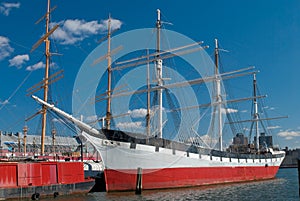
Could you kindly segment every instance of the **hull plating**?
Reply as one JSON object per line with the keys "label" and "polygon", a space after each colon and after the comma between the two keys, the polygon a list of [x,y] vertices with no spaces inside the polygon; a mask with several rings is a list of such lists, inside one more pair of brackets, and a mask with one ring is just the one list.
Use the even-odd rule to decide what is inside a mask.
{"label": "hull plating", "polygon": [[[149,172],[142,175],[142,189],[154,189],[171,188],[182,187],[197,186],[215,184],[235,182],[239,182],[259,180],[269,179],[274,178],[278,169],[278,166],[268,167],[263,166],[255,167],[248,167],[246,166],[242,167],[224,167],[202,168],[170,168],[153,170],[147,170],[143,172]],[[106,191],[117,191],[136,190],[136,177],[137,170],[119,170],[105,169],[106,187]]]}

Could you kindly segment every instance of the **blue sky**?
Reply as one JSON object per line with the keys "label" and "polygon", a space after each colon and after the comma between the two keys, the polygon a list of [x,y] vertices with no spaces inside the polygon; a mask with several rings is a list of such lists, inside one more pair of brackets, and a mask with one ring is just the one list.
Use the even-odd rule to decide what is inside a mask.
{"label": "blue sky", "polygon": [[[110,13],[113,19],[113,27],[121,27],[119,33],[140,28],[150,28],[155,25],[156,9],[161,8],[163,20],[173,23],[173,25],[166,25],[167,28],[183,34],[197,41],[203,40],[206,44],[212,46],[207,51],[210,56],[213,52],[214,39],[218,37],[221,47],[229,51],[222,53],[222,66],[226,71],[254,65],[260,71],[258,75],[259,85],[263,93],[268,95],[267,102],[272,113],[276,116],[288,115],[289,118],[274,122],[272,133],[282,147],[287,146],[296,149],[300,140],[299,85],[298,75],[300,71],[299,65],[300,23],[300,2],[296,0],[285,1],[281,0],[234,0],[224,1],[220,0],[212,1],[206,0],[180,1],[161,1],[155,0],[151,1],[137,0],[132,1],[66,0],[52,0],[52,6],[57,5],[57,9],[51,15],[51,22],[60,23],[60,28],[55,34],[52,52],[57,52],[62,55],[51,58],[55,64],[52,68],[53,72],[64,69],[64,78],[52,86],[55,100],[60,107],[70,112],[71,108],[73,84],[79,69],[84,60],[94,48],[98,46],[97,40],[103,37],[105,30],[105,21]],[[44,34],[44,23],[34,24],[39,18],[45,14],[46,6],[46,0],[33,1],[29,0],[12,1],[0,1],[0,86],[0,130],[19,132],[25,124],[24,119],[37,111],[38,106],[31,98],[26,96],[26,90],[43,79],[43,45],[34,52],[30,53],[31,46]],[[32,128],[31,132],[35,132],[39,128]]]}

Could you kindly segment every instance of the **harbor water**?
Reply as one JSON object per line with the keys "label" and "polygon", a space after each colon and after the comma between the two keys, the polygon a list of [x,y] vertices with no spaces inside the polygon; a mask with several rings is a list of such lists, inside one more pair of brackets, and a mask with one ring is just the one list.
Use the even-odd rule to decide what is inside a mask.
{"label": "harbor water", "polygon": [[261,201],[299,201],[298,184],[298,172],[296,168],[292,168],[288,169],[279,169],[275,179],[265,181],[219,185],[207,186],[203,187],[187,188],[160,190],[143,191],[141,195],[135,195],[135,192],[117,193],[107,193],[103,192],[91,193],[87,195],[63,196],[57,198],[54,200],[73,201],[97,201],[101,200],[116,201],[120,201],[124,200],[131,201],[146,200],[144,201],[165,200],[183,200],[181,201],[189,200],[230,201]]}

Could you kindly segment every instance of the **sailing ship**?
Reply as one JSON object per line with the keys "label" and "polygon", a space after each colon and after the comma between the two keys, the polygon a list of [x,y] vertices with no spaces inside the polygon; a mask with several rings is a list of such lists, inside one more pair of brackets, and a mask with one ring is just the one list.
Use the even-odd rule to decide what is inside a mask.
{"label": "sailing ship", "polygon": [[[24,152],[21,156],[18,152],[12,153],[13,156],[9,158],[1,158],[0,163],[0,199],[2,200],[15,198],[16,199],[31,198],[33,201],[48,196],[56,197],[60,195],[79,193],[87,193],[91,190],[95,183],[94,179],[86,178],[84,174],[84,164],[82,160],[73,161],[67,160],[59,160],[58,157],[53,157],[45,156],[46,121],[47,115],[47,109],[44,105],[41,110],[36,114],[42,114],[41,152],[39,156],[35,155],[30,155],[26,149],[27,145],[26,143],[28,127],[26,125],[23,130],[24,142]],[[50,48],[50,42],[49,37],[58,27],[58,25],[54,26],[50,31],[49,24],[50,24],[49,19],[50,12],[54,9],[50,9],[50,0],[48,0],[47,7],[47,13],[38,21],[46,20],[46,34],[33,46],[32,51],[38,47],[41,43],[45,42],[45,53],[46,59],[45,76],[43,80],[32,88],[31,88],[34,93],[40,89],[44,89],[44,101],[48,101],[48,88],[53,80],[61,71],[49,77],[50,57],[51,57]],[[55,139],[55,131],[52,131],[53,137],[53,142]],[[19,145],[21,144],[20,139],[20,135],[18,134]]]}
{"label": "sailing ship", "polygon": [[[214,74],[208,77],[194,79],[176,84],[166,84],[163,75],[163,60],[172,57],[194,51],[183,49],[194,45],[187,45],[182,48],[177,48],[167,51],[162,51],[160,44],[162,22],[159,9],[157,10],[156,33],[156,49],[154,53],[150,53],[137,59],[132,59],[112,64],[110,45],[111,30],[108,28],[108,54],[102,57],[107,59],[107,71],[108,85],[105,99],[107,103],[106,109],[105,124],[100,130],[80,120],[49,103],[33,95],[32,98],[49,110],[54,111],[62,117],[74,123],[80,130],[80,137],[92,143],[99,152],[104,166],[104,179],[106,192],[135,190],[139,188],[148,189],[157,189],[196,186],[225,183],[262,180],[274,178],[285,156],[284,152],[272,146],[272,137],[261,133],[259,129],[262,120],[270,120],[260,118],[258,100],[264,97],[257,94],[257,87],[256,72],[249,68],[226,73],[219,73],[219,49],[217,39],[215,43],[215,51]],[[163,113],[164,108],[163,101],[163,94],[169,88],[205,83],[212,82],[215,92],[212,96],[212,103],[184,108],[184,110],[197,110],[202,107],[212,107],[212,120],[216,121],[217,129],[210,129],[217,138],[218,148],[214,147],[204,146],[205,140],[197,135],[180,138],[190,131],[196,132],[191,122],[188,122],[190,128],[180,131],[180,137],[169,138],[164,128]],[[235,133],[233,144],[227,148],[223,148],[222,110],[226,110],[225,105],[239,100],[225,100],[222,94],[221,78],[223,80],[246,75],[253,75],[253,97],[242,99],[253,101],[253,119],[245,121],[252,122],[251,127],[255,132],[254,143],[248,141],[247,137],[242,133]],[[111,110],[112,99],[121,96],[130,95],[140,93],[147,93],[146,131],[143,133],[124,131],[112,127],[114,116]],[[151,85],[147,76],[146,88],[132,92],[122,92],[116,95],[111,85],[111,73],[115,70],[121,70],[129,67],[147,64],[154,62],[155,79],[156,85]],[[158,101],[156,106],[151,108],[150,93],[155,93]],[[150,127],[152,116],[158,117],[155,121],[155,128]],[[230,125],[243,122],[244,121],[231,122]],[[179,50],[184,50],[180,53],[173,53]],[[156,116],[152,113],[155,107]],[[110,27],[110,18],[107,25]],[[177,108],[173,110],[182,110]]]}

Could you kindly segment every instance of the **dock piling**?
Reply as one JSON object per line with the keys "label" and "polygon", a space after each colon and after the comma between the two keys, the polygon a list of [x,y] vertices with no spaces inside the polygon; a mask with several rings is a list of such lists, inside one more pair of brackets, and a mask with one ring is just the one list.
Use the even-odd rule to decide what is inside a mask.
{"label": "dock piling", "polygon": [[136,189],[135,194],[141,194],[142,190],[142,168],[138,167],[137,170],[137,174],[136,185]]}

